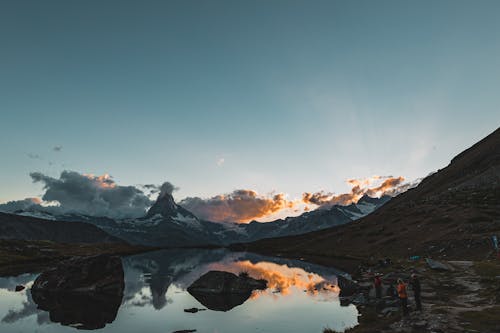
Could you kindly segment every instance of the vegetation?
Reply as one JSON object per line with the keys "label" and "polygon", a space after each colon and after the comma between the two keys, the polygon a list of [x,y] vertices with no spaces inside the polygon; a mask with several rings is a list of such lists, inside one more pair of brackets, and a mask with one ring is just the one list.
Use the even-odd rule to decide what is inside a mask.
{"label": "vegetation", "polygon": [[5,275],[16,274],[24,272],[38,270],[50,265],[51,263],[76,256],[89,256],[101,254],[109,254],[124,255],[131,254],[153,250],[154,248],[139,246],[134,246],[124,243],[70,244],[47,241],[0,240],[0,276]]}
{"label": "vegetation", "polygon": [[482,310],[466,312],[462,314],[462,319],[468,322],[467,328],[470,329],[481,332],[485,332],[498,329],[500,314],[500,307],[499,305]]}

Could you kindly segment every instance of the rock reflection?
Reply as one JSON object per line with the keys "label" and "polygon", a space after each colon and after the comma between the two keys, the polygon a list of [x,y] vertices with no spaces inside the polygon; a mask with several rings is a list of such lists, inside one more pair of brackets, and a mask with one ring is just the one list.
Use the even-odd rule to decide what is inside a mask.
{"label": "rock reflection", "polygon": [[212,294],[208,294],[193,292],[189,292],[193,297],[204,306],[209,309],[215,311],[228,311],[242,304],[249,299],[252,293],[250,292],[242,294],[220,294],[216,295]]}
{"label": "rock reflection", "polygon": [[84,259],[76,259],[63,263],[59,267],[42,273],[35,281],[31,291],[33,301],[37,304],[38,309],[49,312],[50,321],[59,323],[66,326],[70,326],[80,329],[92,330],[102,328],[115,320],[122,301],[124,286],[124,275],[121,260],[117,257],[98,256]]}
{"label": "rock reflection", "polygon": [[49,317],[50,321],[81,329],[91,330],[105,327],[105,325],[114,321],[121,303],[121,297],[109,295],[104,295],[57,293],[33,293],[33,299],[40,309],[49,312]]}

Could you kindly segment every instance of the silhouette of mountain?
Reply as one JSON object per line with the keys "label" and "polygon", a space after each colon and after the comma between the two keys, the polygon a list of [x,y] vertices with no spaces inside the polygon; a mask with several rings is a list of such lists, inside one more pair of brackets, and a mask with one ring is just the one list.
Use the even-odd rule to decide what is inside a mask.
{"label": "silhouette of mountain", "polygon": [[122,240],[110,235],[101,229],[87,223],[78,222],[74,223],[59,221],[50,221],[42,219],[5,213],[0,213],[0,239],[38,240],[47,240],[66,243],[103,243],[114,242],[116,243],[123,242]]}

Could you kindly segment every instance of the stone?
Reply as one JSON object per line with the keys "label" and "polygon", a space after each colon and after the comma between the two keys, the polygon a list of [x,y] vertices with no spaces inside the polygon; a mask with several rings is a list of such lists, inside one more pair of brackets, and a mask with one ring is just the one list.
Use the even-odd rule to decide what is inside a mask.
{"label": "stone", "polygon": [[441,262],[427,258],[426,261],[429,267],[434,270],[450,271],[454,271],[454,269],[450,266]]}
{"label": "stone", "polygon": [[218,271],[210,271],[202,276],[191,285],[188,289],[188,291],[216,294],[230,293],[235,294],[245,294],[254,290],[263,290],[267,288],[267,280],[257,280],[245,275],[238,276],[230,272]]}
{"label": "stone", "polygon": [[204,311],[207,309],[192,308],[188,308],[190,309],[184,309],[184,312],[191,313],[196,313],[200,311]]}
{"label": "stone", "polygon": [[254,290],[263,290],[267,288],[267,281],[254,279],[246,275],[242,274],[238,276],[232,273],[220,271],[210,271],[202,276],[197,280],[186,290],[202,304],[211,310],[220,311],[228,311],[236,306],[244,303],[250,296]]}
{"label": "stone", "polygon": [[414,322],[410,325],[414,328],[422,329],[427,327],[427,321],[423,320],[419,320],[421,321]]}
{"label": "stone", "polygon": [[43,272],[35,281],[31,290],[33,300],[41,310],[48,311],[51,321],[61,323],[62,325],[75,327],[79,329],[96,329],[103,328],[106,324],[114,321],[122,301],[124,288],[124,274],[121,259],[116,256],[101,255],[83,258],[77,257],[63,262],[55,268]]}
{"label": "stone", "polygon": [[[342,276],[337,276],[337,283],[340,290],[339,296],[342,297],[347,297],[352,296],[357,293],[360,289],[360,285],[356,282]],[[367,287],[369,288],[372,286],[370,285]]]}
{"label": "stone", "polygon": [[17,292],[19,292],[25,289],[25,286],[21,285],[16,285],[15,290]]}
{"label": "stone", "polygon": [[121,260],[118,256],[100,255],[82,258],[80,257],[73,258],[63,262],[55,268],[44,272],[36,279],[32,287],[32,291],[57,292],[100,292],[108,294],[115,294],[122,295],[124,287],[124,274]]}

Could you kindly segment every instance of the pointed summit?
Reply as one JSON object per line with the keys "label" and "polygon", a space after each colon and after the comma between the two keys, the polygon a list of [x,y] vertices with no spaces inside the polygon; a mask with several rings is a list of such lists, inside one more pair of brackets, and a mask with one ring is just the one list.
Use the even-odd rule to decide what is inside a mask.
{"label": "pointed summit", "polygon": [[147,218],[152,217],[158,214],[164,217],[172,217],[177,215],[177,206],[172,195],[169,193],[160,193],[159,197],[154,204],[148,211],[146,216]]}

